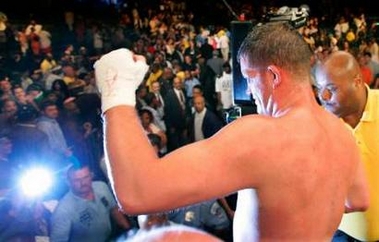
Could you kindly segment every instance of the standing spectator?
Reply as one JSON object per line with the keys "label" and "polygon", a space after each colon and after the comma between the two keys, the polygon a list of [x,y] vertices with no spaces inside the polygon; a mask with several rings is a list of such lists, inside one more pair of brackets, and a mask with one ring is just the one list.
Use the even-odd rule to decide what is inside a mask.
{"label": "standing spectator", "polygon": [[32,100],[39,106],[40,106],[45,97],[45,92],[41,85],[40,85],[36,83],[31,83],[26,89],[26,95],[31,97]]}
{"label": "standing spectator", "polygon": [[372,60],[378,62],[379,62],[379,46],[375,37],[370,37],[372,38],[369,38],[367,49],[371,54],[372,56]]}
{"label": "standing spectator", "polygon": [[60,109],[63,108],[63,103],[66,99],[70,97],[70,93],[68,87],[68,86],[64,81],[63,79],[58,79],[54,80],[51,86],[51,92],[55,94],[56,94],[57,98],[56,104]]}
{"label": "standing spectator", "polygon": [[34,101],[32,96],[26,94],[24,90],[21,86],[14,86],[13,89],[13,94],[16,100],[18,107],[18,109],[28,108],[31,110],[35,109],[34,110],[38,115],[39,111],[39,107],[35,101]]}
{"label": "standing spectator", "polygon": [[221,76],[223,72],[223,67],[224,61],[219,55],[219,50],[214,50],[213,53],[213,57],[210,59],[206,61],[206,65],[210,67],[212,69],[216,76]]}
{"label": "standing spectator", "polygon": [[190,142],[194,142],[206,139],[212,136],[223,127],[223,123],[218,116],[211,111],[205,107],[205,100],[203,96],[196,96],[193,101],[194,105],[195,112],[192,116],[189,122],[189,138]]}
{"label": "standing spectator", "polygon": [[358,61],[360,68],[361,73],[360,73],[362,76],[362,78],[367,85],[370,86],[372,84],[373,80],[373,74],[371,70],[367,64],[366,63],[365,57],[361,54],[356,57]]}
{"label": "standing spectator", "polygon": [[38,35],[39,37],[41,52],[41,54],[45,54],[53,52],[52,51],[52,43],[51,39],[52,37],[51,33],[47,30],[43,28],[42,28]]}
{"label": "standing spectator", "polygon": [[379,111],[379,91],[370,89],[363,79],[359,64],[353,55],[345,52],[335,52],[330,55],[318,69],[316,72],[316,79],[319,90],[319,95],[323,106],[330,112],[342,119],[352,131],[357,141],[366,173],[370,195],[370,205],[366,212],[359,212],[344,214],[338,230],[332,241],[379,241],[379,178],[378,174],[379,170]]}
{"label": "standing spectator", "polygon": [[175,75],[173,69],[170,67],[165,67],[163,71],[163,72],[162,76],[158,80],[160,84],[160,91],[163,97],[167,94],[170,89],[172,89],[172,85],[173,79]]}
{"label": "standing spectator", "polygon": [[[3,130],[0,133],[0,199],[4,196],[13,188],[15,180],[14,179],[16,174],[17,168],[14,162],[12,162],[10,156],[12,152],[12,142],[10,138],[8,133]],[[0,235],[1,233],[1,227],[0,229]]]}
{"label": "standing spectator", "polygon": [[228,36],[226,31],[222,29],[217,34],[217,38],[219,43],[221,55],[224,62],[228,62],[230,57],[229,55],[230,53],[230,40]]}
{"label": "standing spectator", "polygon": [[375,76],[374,80],[372,86],[373,84],[373,89],[379,89],[379,74]]}
{"label": "standing spectator", "polygon": [[189,111],[186,102],[185,95],[183,89],[182,79],[177,76],[173,80],[173,87],[167,94],[165,100],[165,120],[167,129],[168,143],[168,152],[172,151],[182,146],[187,143],[187,119]]}
{"label": "standing spectator", "polygon": [[189,55],[193,61],[200,57],[201,55],[200,51],[198,47],[195,42],[195,40],[189,40],[189,45],[184,51],[184,56],[185,56]]}
{"label": "standing spectator", "polygon": [[184,71],[185,75],[184,84],[184,89],[186,93],[186,105],[191,107],[193,98],[192,91],[194,86],[196,85],[200,85],[200,81],[194,76],[192,74],[190,70],[186,70]]}
{"label": "standing spectator", "polygon": [[224,113],[224,112],[232,107],[234,103],[233,96],[233,77],[231,67],[229,63],[230,62],[225,62],[223,66],[223,70],[224,70],[221,76],[220,77],[216,77],[215,84],[215,91],[217,95],[217,100],[218,102],[217,107],[217,111],[219,111],[222,117]]}
{"label": "standing spectator", "polygon": [[52,52],[48,52],[44,54],[46,55],[45,56],[40,65],[40,68],[43,74],[46,74],[58,65],[56,61],[53,56]]}
{"label": "standing spectator", "polygon": [[0,12],[0,57],[4,60],[6,60],[13,54],[11,50],[15,50],[15,37],[12,29],[8,23],[8,19],[6,15],[2,12]]}
{"label": "standing spectator", "polygon": [[46,134],[48,138],[50,148],[55,154],[57,159],[57,163],[59,167],[62,165],[66,158],[70,157],[72,154],[72,148],[68,147],[67,143],[60,125],[57,120],[59,115],[59,110],[56,104],[51,101],[47,100],[41,103],[41,115],[37,121],[37,128]]}
{"label": "standing spectator", "polygon": [[157,101],[157,110],[159,114],[163,121],[164,117],[164,106],[165,106],[163,94],[161,92],[161,83],[158,81],[154,82],[153,82],[151,86],[152,88],[152,93],[154,94]]}
{"label": "standing spectator", "polygon": [[152,91],[152,90],[151,86],[153,82],[158,80],[161,76],[163,73],[161,66],[157,63],[153,63],[151,66],[151,70],[147,75],[146,86],[148,87],[148,91]]}
{"label": "standing spectator", "polygon": [[184,61],[182,65],[183,72],[184,71],[190,71],[192,75],[197,76],[199,71],[197,64],[195,61],[197,59],[193,59],[192,56],[187,54],[188,55],[184,55]]}
{"label": "standing spectator", "polygon": [[17,111],[17,122],[10,134],[13,146],[13,150],[16,151],[12,153],[12,158],[15,162],[24,166],[35,163],[40,164],[47,164],[53,158],[49,155],[51,154],[51,149],[49,145],[48,137],[45,133],[38,129],[36,123],[37,115],[35,111],[29,108],[25,108]]}
{"label": "standing spectator", "polygon": [[96,55],[98,56],[102,54],[104,50],[104,32],[100,24],[95,23],[95,24],[92,25],[92,37],[93,41],[92,46],[94,51],[94,55]]}
{"label": "standing spectator", "polygon": [[67,179],[70,190],[62,197],[52,215],[50,225],[51,229],[50,240],[52,242],[82,241],[101,242],[105,242],[110,240],[113,232],[112,221],[125,230],[129,229],[130,225],[125,216],[119,211],[114,197],[107,184],[101,181],[93,181],[91,171],[88,166],[78,166],[72,165],[67,172]]}
{"label": "standing spectator", "polygon": [[16,101],[12,99],[6,99],[1,102],[0,125],[0,130],[11,130],[15,124],[16,122],[16,115],[18,108]]}
{"label": "standing spectator", "polygon": [[27,35],[32,57],[36,58],[40,56],[42,54],[41,50],[41,46],[39,34],[40,30],[37,29],[36,26],[32,26],[30,29],[30,34]]}
{"label": "standing spectator", "polygon": [[367,51],[366,50],[363,54],[364,60],[365,60],[365,64],[370,68],[372,75],[372,82],[373,84],[374,77],[378,75],[379,73],[379,63],[375,61],[372,60],[372,57],[371,52]]}
{"label": "standing spectator", "polygon": [[1,77],[0,75],[0,100],[9,99],[7,98],[15,99],[15,98],[12,92],[12,85],[11,81],[8,76],[5,76]]}
{"label": "standing spectator", "polygon": [[146,106],[147,106],[145,99],[146,96],[148,92],[148,87],[146,85],[142,84],[140,85],[139,85],[135,92],[136,92],[136,104],[135,106],[137,110],[139,110]]}

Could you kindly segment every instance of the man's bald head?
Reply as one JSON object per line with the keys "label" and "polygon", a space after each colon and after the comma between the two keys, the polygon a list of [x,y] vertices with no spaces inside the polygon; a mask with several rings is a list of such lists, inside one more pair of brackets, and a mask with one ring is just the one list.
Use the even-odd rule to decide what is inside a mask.
{"label": "man's bald head", "polygon": [[191,227],[180,225],[169,225],[171,226],[166,226],[150,230],[137,235],[129,240],[127,242],[162,242],[169,241],[196,242],[200,241],[205,242],[220,242],[223,241],[214,236],[205,232]]}

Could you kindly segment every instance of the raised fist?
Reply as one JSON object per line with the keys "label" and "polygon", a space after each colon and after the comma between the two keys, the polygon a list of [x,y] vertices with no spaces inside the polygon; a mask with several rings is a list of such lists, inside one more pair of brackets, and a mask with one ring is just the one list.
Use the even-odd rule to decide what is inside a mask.
{"label": "raised fist", "polygon": [[96,81],[97,88],[101,94],[102,108],[103,113],[114,106],[123,105],[135,106],[135,91],[143,79],[149,67],[146,63],[145,57],[133,54],[129,49],[121,48],[110,52],[104,55],[94,64]]}

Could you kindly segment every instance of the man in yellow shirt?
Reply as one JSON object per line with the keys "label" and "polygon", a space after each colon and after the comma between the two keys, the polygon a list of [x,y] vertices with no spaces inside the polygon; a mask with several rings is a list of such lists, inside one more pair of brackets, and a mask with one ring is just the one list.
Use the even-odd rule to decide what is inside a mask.
{"label": "man in yellow shirt", "polygon": [[151,69],[150,73],[149,73],[146,81],[146,85],[151,93],[152,89],[152,87],[151,87],[153,82],[158,81],[158,80],[161,76],[163,74],[163,70],[162,69],[158,63],[153,63],[151,67]]}
{"label": "man in yellow shirt", "polygon": [[51,53],[46,53],[46,55],[42,62],[41,61],[40,68],[43,74],[45,74],[49,71],[53,69],[55,67],[57,67],[57,63],[53,57],[53,54]]}
{"label": "man in yellow shirt", "polygon": [[331,54],[325,61],[316,71],[316,81],[321,102],[326,109],[344,120],[347,125],[351,127],[361,152],[362,159],[366,171],[370,194],[370,205],[367,211],[363,212],[356,212],[344,215],[333,241],[379,241],[379,130],[379,90],[372,90],[365,84],[360,71],[359,65],[354,56],[349,53],[342,51],[338,51]]}

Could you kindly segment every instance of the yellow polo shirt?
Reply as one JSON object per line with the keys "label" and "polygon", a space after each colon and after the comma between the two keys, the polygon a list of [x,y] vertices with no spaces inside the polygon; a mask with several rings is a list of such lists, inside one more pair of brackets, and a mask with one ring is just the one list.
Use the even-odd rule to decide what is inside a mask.
{"label": "yellow polo shirt", "polygon": [[371,90],[366,86],[368,90],[368,97],[364,112],[358,125],[353,130],[353,132],[360,150],[369,185],[370,199],[370,205],[367,211],[363,212],[356,212],[348,214],[344,214],[339,229],[359,240],[366,241],[379,241],[379,90]]}
{"label": "yellow polo shirt", "polygon": [[151,72],[147,80],[146,81],[146,85],[151,93],[152,89],[151,86],[154,81],[158,81],[161,76],[162,76],[163,72],[160,68],[156,73]]}

